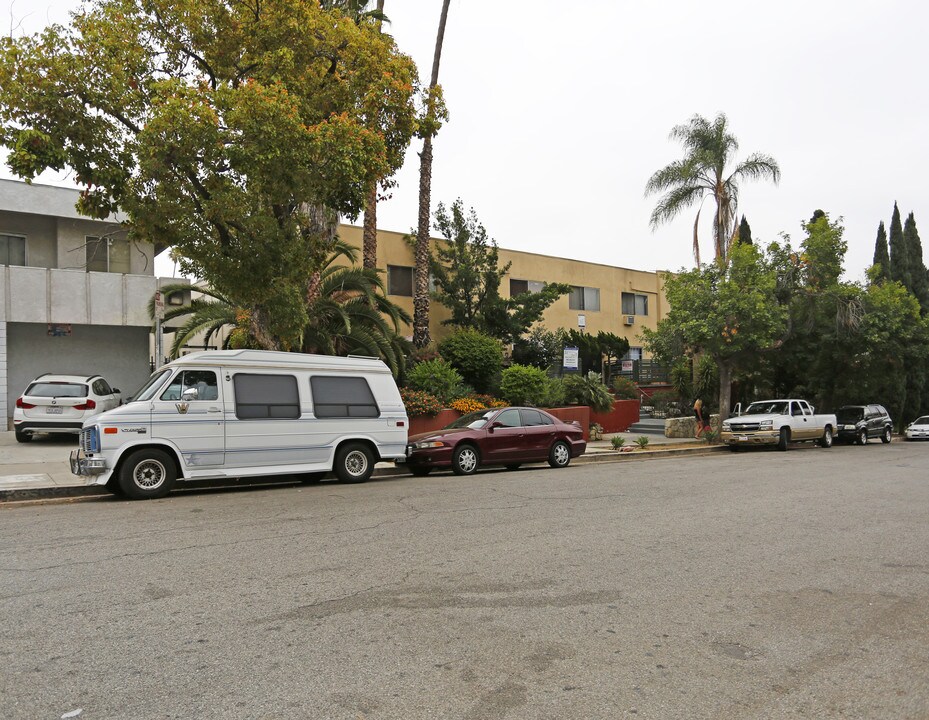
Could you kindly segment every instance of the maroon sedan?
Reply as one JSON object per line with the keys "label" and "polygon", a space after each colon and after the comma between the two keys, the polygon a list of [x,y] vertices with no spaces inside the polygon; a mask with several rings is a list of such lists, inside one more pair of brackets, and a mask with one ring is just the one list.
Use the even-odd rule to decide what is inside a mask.
{"label": "maroon sedan", "polygon": [[509,407],[483,410],[464,415],[443,429],[411,436],[408,442],[406,464],[413,475],[423,476],[438,468],[451,468],[456,475],[474,474],[481,465],[502,465],[515,470],[523,463],[547,461],[554,468],[567,467],[572,457],[579,457],[587,449],[582,430],[576,422],[568,424],[543,411],[534,408]]}

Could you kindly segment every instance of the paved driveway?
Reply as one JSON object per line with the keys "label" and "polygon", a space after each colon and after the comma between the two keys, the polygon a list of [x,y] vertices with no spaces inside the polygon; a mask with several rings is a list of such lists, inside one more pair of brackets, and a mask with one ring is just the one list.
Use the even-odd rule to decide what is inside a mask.
{"label": "paved driveway", "polygon": [[56,718],[81,708],[81,718],[605,718],[929,718],[929,445],[894,444],[887,446],[809,448],[534,470],[487,472],[474,477],[392,478],[355,486],[332,485],[178,494],[157,502],[131,503],[110,499],[66,505],[0,508],[0,617],[0,690],[4,718]]}

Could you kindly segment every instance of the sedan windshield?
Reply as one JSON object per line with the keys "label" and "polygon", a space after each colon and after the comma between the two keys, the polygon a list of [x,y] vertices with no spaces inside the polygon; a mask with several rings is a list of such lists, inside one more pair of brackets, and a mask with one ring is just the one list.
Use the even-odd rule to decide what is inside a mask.
{"label": "sedan windshield", "polygon": [[911,424],[913,425],[929,425],[929,416],[921,416]]}
{"label": "sedan windshield", "polygon": [[748,406],[744,414],[748,415],[765,414],[787,414],[787,403],[783,401],[763,401],[761,402],[755,402]]}
{"label": "sedan windshield", "polygon": [[488,422],[490,417],[497,411],[488,409],[470,413],[463,416],[454,421],[445,427],[445,429],[460,429],[464,428],[477,429],[483,428]]}

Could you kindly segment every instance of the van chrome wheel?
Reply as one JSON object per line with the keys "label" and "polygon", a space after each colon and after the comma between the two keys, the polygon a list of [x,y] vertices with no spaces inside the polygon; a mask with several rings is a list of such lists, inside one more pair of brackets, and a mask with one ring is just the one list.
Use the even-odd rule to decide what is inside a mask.
{"label": "van chrome wheel", "polygon": [[349,443],[340,447],[336,455],[335,471],[339,480],[344,483],[357,483],[366,481],[373,472],[374,459],[370,449],[362,443]]}
{"label": "van chrome wheel", "polygon": [[156,449],[142,449],[130,454],[121,465],[119,472],[119,487],[125,495],[131,499],[150,499],[164,497],[172,488],[176,479],[176,470],[174,461],[166,452]]}

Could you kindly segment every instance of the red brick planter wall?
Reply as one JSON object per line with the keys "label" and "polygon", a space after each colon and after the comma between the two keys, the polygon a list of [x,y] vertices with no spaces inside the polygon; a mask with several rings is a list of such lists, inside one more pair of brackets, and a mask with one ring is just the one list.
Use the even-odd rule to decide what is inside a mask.
{"label": "red brick planter wall", "polygon": [[640,419],[640,404],[638,400],[614,400],[612,411],[605,413],[591,413],[589,422],[601,424],[605,433],[625,432],[634,423]]}
{"label": "red brick planter wall", "polygon": [[411,435],[438,430],[444,427],[458,418],[463,414],[453,409],[447,408],[440,410],[435,416],[417,416],[409,418],[409,435]]}
{"label": "red brick planter wall", "polygon": [[559,408],[545,408],[545,411],[565,422],[570,423],[576,420],[583,431],[585,441],[589,441],[590,409],[588,406],[568,406]]}

